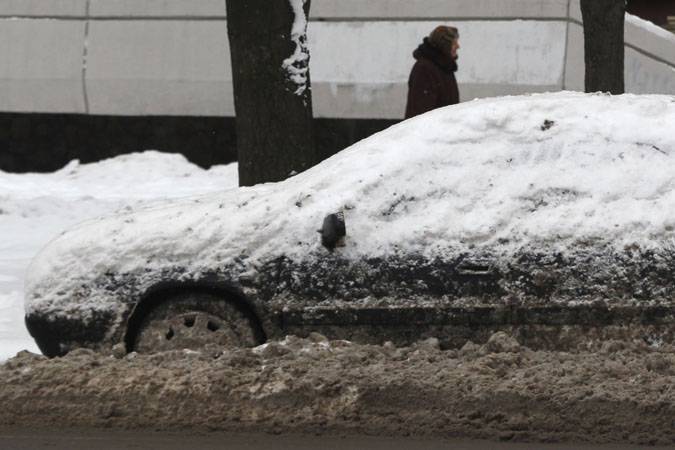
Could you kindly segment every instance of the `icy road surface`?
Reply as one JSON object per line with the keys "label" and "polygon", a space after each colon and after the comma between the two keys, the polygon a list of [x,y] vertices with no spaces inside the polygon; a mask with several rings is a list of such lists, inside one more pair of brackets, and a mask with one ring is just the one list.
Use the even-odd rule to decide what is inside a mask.
{"label": "icy road surface", "polygon": [[[161,450],[183,450],[187,448],[196,448],[202,450],[312,450],[319,448],[326,450],[348,450],[357,449],[380,450],[573,450],[635,450],[635,445],[550,444],[530,443],[499,443],[488,441],[440,440],[357,436],[305,436],[258,434],[204,433],[163,433],[147,431],[70,430],[66,431],[13,429],[0,429],[0,447],[15,450],[31,450],[48,447],[53,450],[125,450],[130,449]],[[672,447],[654,446],[651,450],[668,449]]]}

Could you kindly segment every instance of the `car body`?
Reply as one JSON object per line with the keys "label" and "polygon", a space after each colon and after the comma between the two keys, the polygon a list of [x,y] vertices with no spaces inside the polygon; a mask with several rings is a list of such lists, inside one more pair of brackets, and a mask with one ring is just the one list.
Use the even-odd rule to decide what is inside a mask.
{"label": "car body", "polygon": [[[204,309],[204,327],[219,329],[229,316],[241,318],[243,325],[229,333],[251,346],[289,334],[305,335],[315,330],[329,337],[364,341],[404,343],[437,336],[443,346],[460,346],[468,339],[479,341],[498,329],[507,329],[532,346],[576,345],[574,336],[643,338],[650,343],[672,338],[675,289],[675,220],[674,216],[675,100],[672,96],[615,96],[561,92],[475,101],[437,110],[396,125],[349,148],[309,170],[282,182],[235,189],[204,197],[187,199],[89,221],[59,236],[37,255],[28,271],[26,289],[26,324],[43,352],[51,357],[81,346],[104,350],[123,342],[127,351],[137,350],[150,323],[159,341],[173,339],[176,316],[194,331],[194,311]],[[317,232],[328,214],[343,214],[347,229],[343,247],[326,248]],[[202,305],[224,304],[230,312]],[[173,312],[167,305],[183,305]]]}

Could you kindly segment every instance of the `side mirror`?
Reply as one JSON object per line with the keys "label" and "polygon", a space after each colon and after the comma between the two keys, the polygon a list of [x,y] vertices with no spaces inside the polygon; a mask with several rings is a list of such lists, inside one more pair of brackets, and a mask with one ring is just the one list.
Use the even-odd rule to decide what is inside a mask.
{"label": "side mirror", "polygon": [[346,235],[346,226],[343,212],[339,212],[334,214],[330,214],[325,217],[323,221],[322,228],[318,231],[321,235],[321,242],[324,247],[331,251],[338,247],[344,246],[344,238]]}

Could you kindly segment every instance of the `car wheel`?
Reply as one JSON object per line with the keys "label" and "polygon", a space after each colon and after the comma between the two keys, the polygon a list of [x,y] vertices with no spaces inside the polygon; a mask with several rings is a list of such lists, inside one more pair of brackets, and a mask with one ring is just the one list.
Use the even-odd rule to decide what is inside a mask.
{"label": "car wheel", "polygon": [[234,305],[214,295],[203,293],[182,293],[163,300],[148,312],[140,324],[132,350],[142,353],[187,349],[199,351],[207,346],[217,346],[225,348],[256,346],[257,342],[251,320]]}

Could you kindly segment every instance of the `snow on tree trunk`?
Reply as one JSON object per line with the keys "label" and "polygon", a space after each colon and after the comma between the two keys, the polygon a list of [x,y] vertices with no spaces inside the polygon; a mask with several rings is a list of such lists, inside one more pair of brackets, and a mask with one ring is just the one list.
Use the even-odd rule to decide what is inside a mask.
{"label": "snow on tree trunk", "polygon": [[602,91],[614,94],[624,94],[624,32],[625,0],[581,0],[581,6],[584,28],[585,72],[585,92],[592,92]]}
{"label": "snow on tree trunk", "polygon": [[291,40],[295,45],[295,49],[292,55],[284,60],[282,67],[286,70],[290,79],[298,86],[294,93],[302,96],[307,88],[309,71],[309,52],[306,35],[307,27],[307,16],[304,10],[305,4],[309,5],[309,0],[289,0],[293,10],[294,16],[294,20],[291,31]]}
{"label": "snow on tree trunk", "polygon": [[266,182],[279,181],[305,170],[319,162],[313,144],[312,121],[312,103],[309,70],[309,53],[306,43],[307,18],[310,6],[310,0],[227,0],[227,21],[232,65],[239,169],[239,184],[245,186]]}

